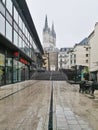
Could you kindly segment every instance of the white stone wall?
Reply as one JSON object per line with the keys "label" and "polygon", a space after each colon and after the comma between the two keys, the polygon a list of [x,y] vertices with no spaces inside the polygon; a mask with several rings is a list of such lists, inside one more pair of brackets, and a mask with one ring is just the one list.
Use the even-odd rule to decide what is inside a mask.
{"label": "white stone wall", "polygon": [[74,47],[73,52],[72,50],[69,54],[69,68],[71,68],[76,65],[78,66],[82,65],[83,66],[89,66],[89,50],[85,49],[88,48],[88,45],[80,45],[78,44]]}
{"label": "white stone wall", "polygon": [[89,48],[90,54],[90,72],[97,71],[98,71],[98,23],[97,25],[96,23],[95,28],[93,32],[89,38],[89,42],[90,50]]}
{"label": "white stone wall", "polygon": [[43,33],[43,48],[45,48],[49,47],[49,43],[50,37],[48,32],[44,32],[46,33]]}

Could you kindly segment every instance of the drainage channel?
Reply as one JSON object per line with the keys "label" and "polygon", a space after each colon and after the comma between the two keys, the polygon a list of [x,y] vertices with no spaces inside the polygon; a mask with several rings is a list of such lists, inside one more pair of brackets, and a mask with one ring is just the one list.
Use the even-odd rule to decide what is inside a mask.
{"label": "drainage channel", "polygon": [[53,130],[53,80],[52,82],[51,95],[50,104],[50,108],[49,117],[48,130]]}

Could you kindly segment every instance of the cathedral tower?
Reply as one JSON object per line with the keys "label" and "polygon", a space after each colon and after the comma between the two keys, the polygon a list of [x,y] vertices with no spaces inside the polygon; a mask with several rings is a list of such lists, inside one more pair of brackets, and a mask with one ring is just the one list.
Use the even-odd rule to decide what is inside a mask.
{"label": "cathedral tower", "polygon": [[54,24],[52,24],[52,28],[50,29],[48,26],[47,14],[45,18],[45,23],[43,31],[43,47],[44,49],[55,48],[56,46],[56,34],[54,30]]}

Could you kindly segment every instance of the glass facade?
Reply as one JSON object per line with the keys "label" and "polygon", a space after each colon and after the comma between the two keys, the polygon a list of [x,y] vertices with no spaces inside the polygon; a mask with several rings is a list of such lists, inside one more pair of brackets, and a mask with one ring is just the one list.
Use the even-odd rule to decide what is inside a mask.
{"label": "glass facade", "polygon": [[[6,49],[4,45],[2,44],[2,47],[4,51],[2,54],[2,50],[0,46],[0,86],[6,84],[15,83],[20,81],[27,80],[29,79],[30,71],[29,73],[30,64],[27,60],[25,64],[25,53],[29,58],[29,60],[35,56],[35,52],[38,48],[33,38],[35,38],[34,37],[28,24],[25,18],[22,13],[21,9],[17,8],[17,4],[15,3],[14,5],[14,0],[1,0],[0,3],[0,34],[1,34],[6,37],[5,41],[3,41],[3,42],[7,41],[3,44],[10,44],[10,45],[6,46],[10,48],[10,50]],[[19,57],[15,57],[13,53],[13,48],[19,51],[19,52],[23,54],[21,56],[19,53]],[[13,47],[12,49],[11,46],[13,43]],[[26,59],[28,60],[27,57]],[[36,62],[35,58],[34,59]],[[21,61],[19,60],[22,59]]]}
{"label": "glass facade", "polygon": [[[34,41],[33,40],[30,30],[27,25],[26,21],[25,21],[23,16],[19,15],[21,14],[23,14],[19,12],[13,4],[11,0],[2,0],[2,2],[0,4],[0,25],[3,25],[0,28],[0,33],[7,36],[5,37],[12,42],[24,52],[29,56],[31,57],[31,50],[32,52],[31,48],[36,51],[37,49],[37,47]],[[13,34],[13,38],[12,36],[12,32],[14,32]],[[6,22],[6,26],[5,24]]]}

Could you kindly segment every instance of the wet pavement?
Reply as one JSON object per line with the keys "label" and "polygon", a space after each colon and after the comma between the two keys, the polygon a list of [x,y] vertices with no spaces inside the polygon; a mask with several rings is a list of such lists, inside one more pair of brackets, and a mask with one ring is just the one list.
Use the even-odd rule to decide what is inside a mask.
{"label": "wet pavement", "polygon": [[[51,90],[53,86],[53,108],[52,106],[53,112],[52,110],[53,118],[53,130],[98,130],[98,101],[97,97],[98,93],[97,90],[95,94],[96,98],[94,99],[93,100],[90,96],[83,94],[78,93],[79,87],[78,85],[71,85],[65,81],[43,81],[29,80],[31,81],[27,81],[20,83],[7,86],[3,86],[0,90],[0,130],[48,130],[49,120],[51,94]],[[5,96],[6,98],[3,97]]]}

